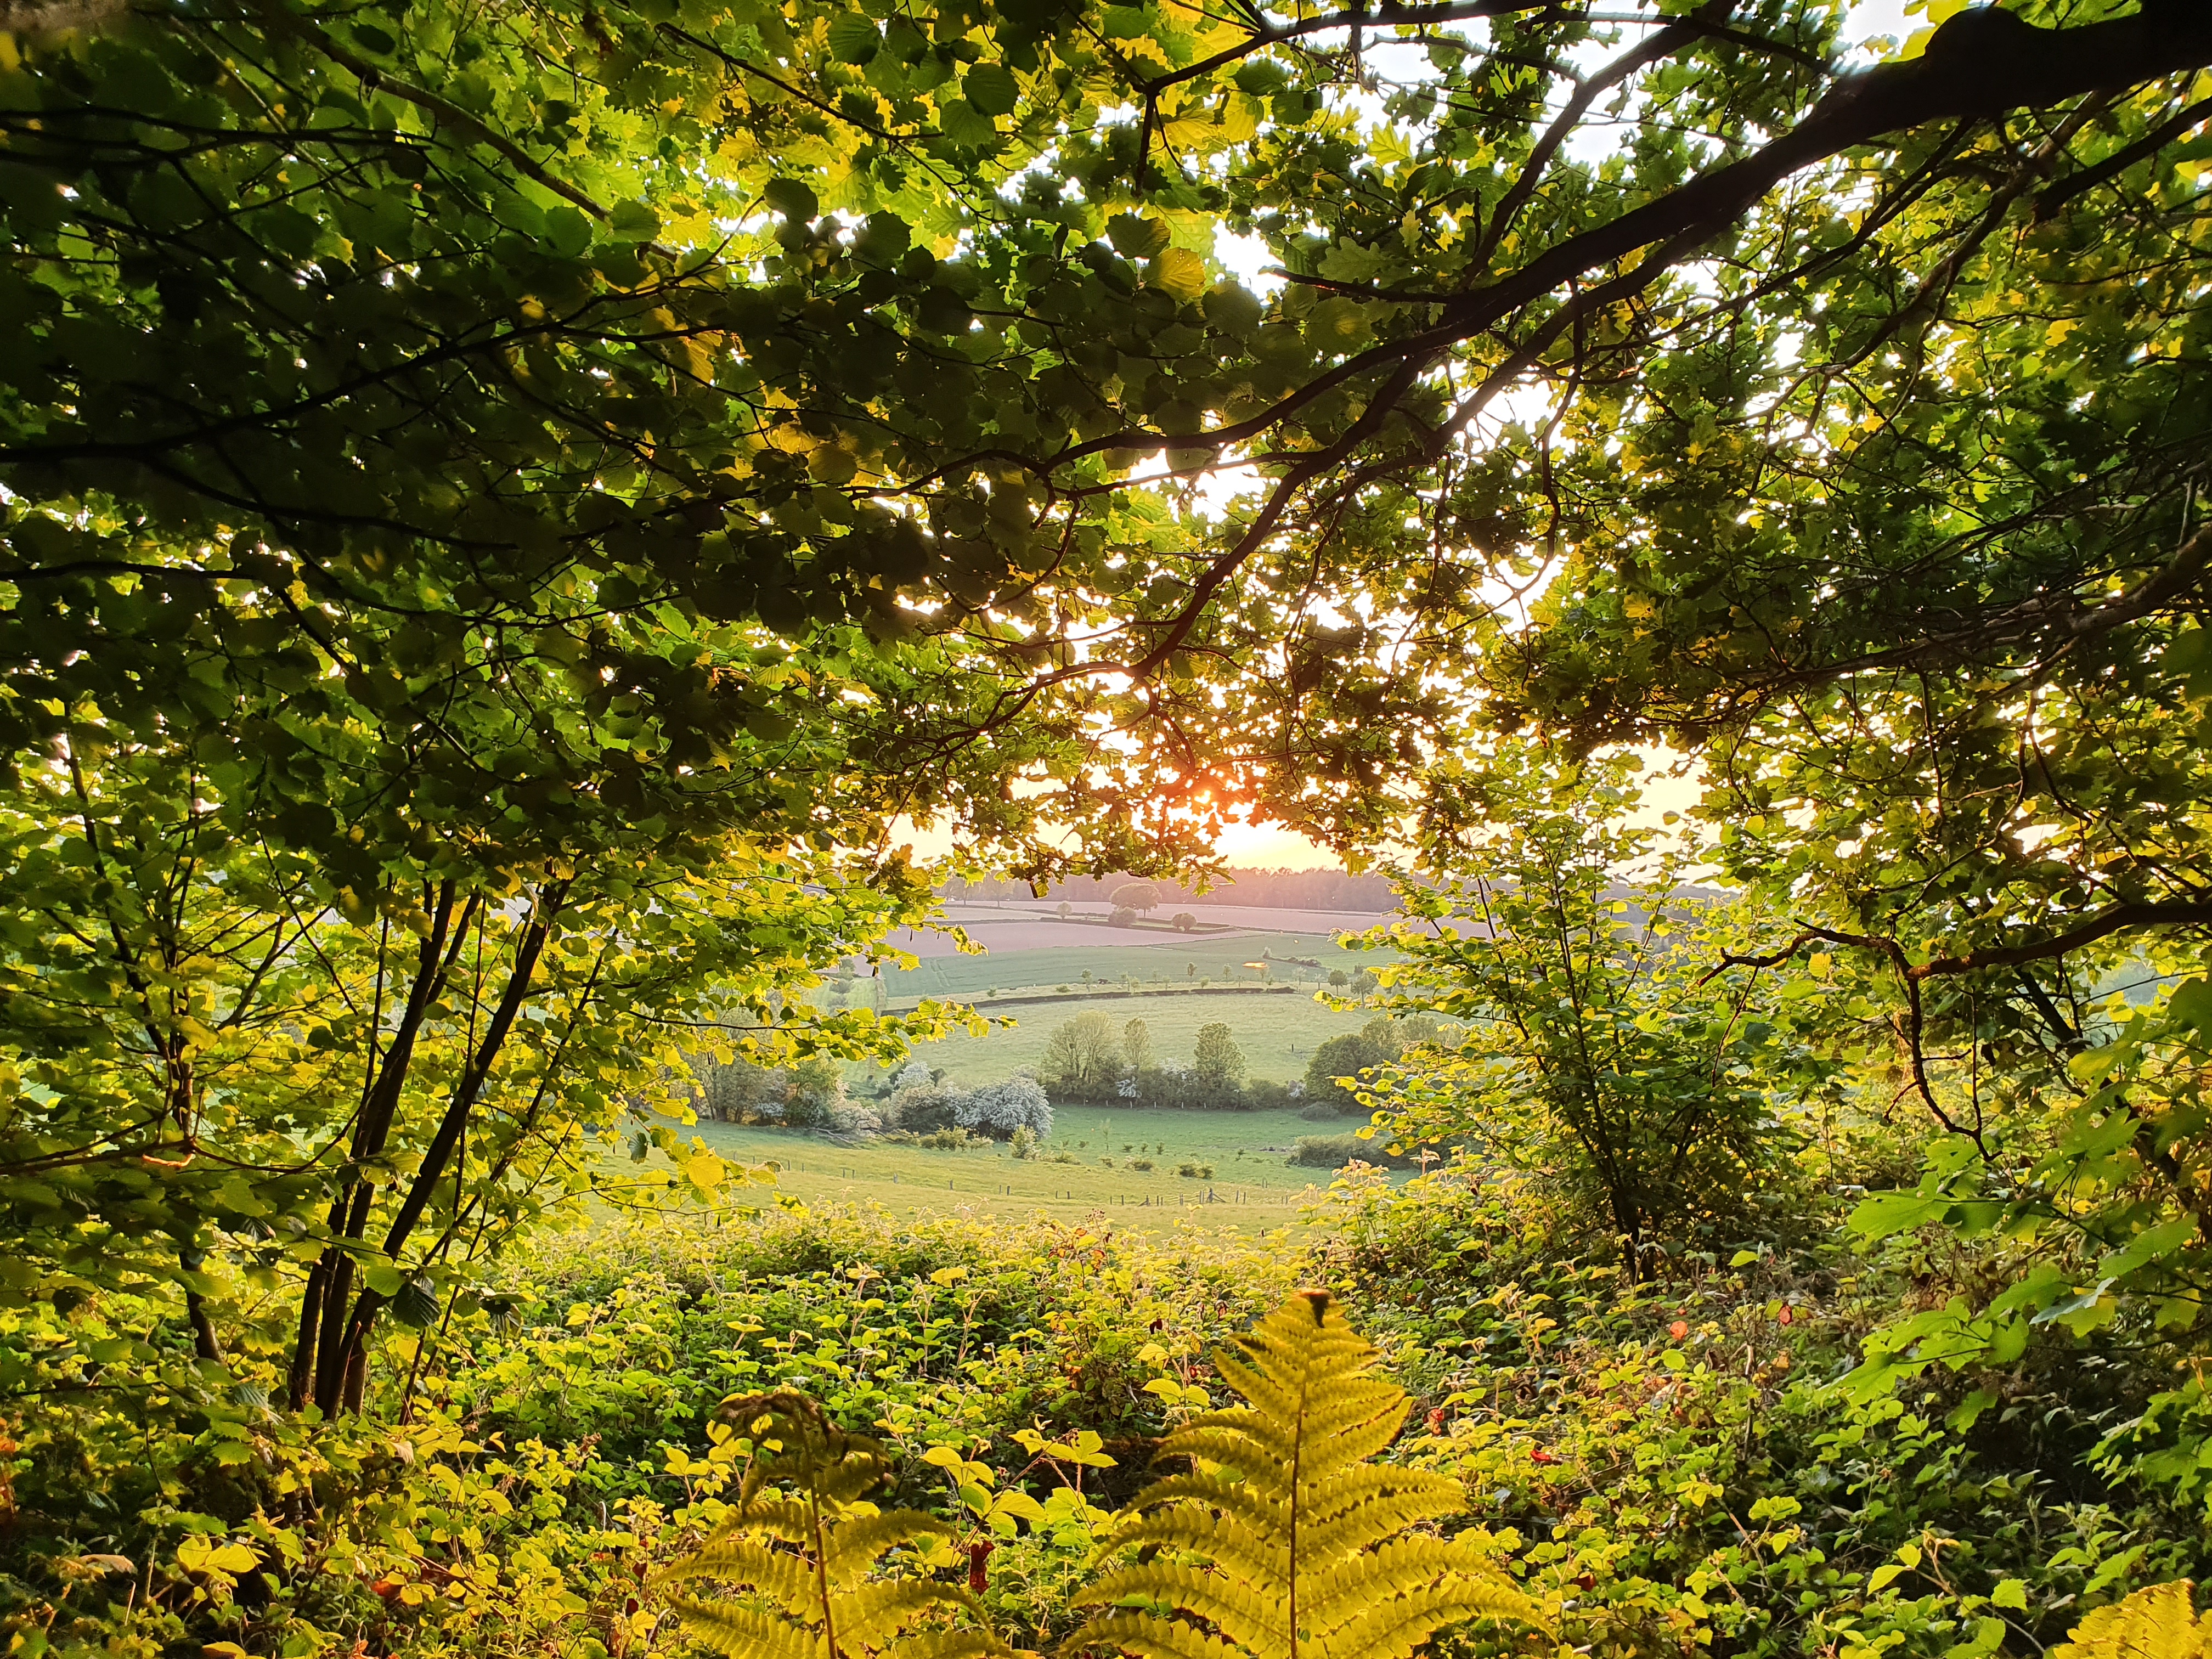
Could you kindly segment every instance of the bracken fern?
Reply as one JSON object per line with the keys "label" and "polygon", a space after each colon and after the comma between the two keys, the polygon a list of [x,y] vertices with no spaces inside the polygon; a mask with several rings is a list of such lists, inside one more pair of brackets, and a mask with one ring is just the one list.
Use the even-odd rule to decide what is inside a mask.
{"label": "bracken fern", "polygon": [[815,1401],[796,1394],[776,1393],[729,1401],[723,1414],[751,1431],[760,1446],[743,1480],[737,1503],[697,1553],[663,1570],[662,1585],[713,1579],[736,1589],[736,1596],[712,1601],[673,1597],[675,1609],[700,1641],[731,1659],[866,1659],[896,1646],[901,1659],[1014,1659],[1014,1650],[979,1625],[983,1609],[969,1590],[926,1578],[882,1577],[883,1559],[892,1550],[925,1536],[950,1537],[953,1529],[933,1516],[911,1510],[881,1510],[864,1500],[883,1479],[885,1460],[878,1442],[837,1429]]}
{"label": "bracken fern", "polygon": [[1246,1359],[1222,1357],[1220,1374],[1248,1406],[1198,1417],[1162,1443],[1159,1456],[1188,1456],[1192,1472],[1158,1480],[1138,1497],[1101,1553],[1139,1549],[1138,1562],[1110,1571],[1077,1598],[1077,1606],[1103,1607],[1068,1640],[1063,1651],[1110,1648],[1142,1659],[1405,1659],[1444,1627],[1484,1615],[1537,1623],[1535,1609],[1476,1548],[1410,1529],[1464,1507],[1458,1483],[1435,1474],[1369,1463],[1395,1439],[1409,1409],[1405,1392],[1373,1375],[1376,1352],[1352,1332],[1324,1291],[1299,1292],[1239,1341]]}
{"label": "bracken fern", "polygon": [[2193,1606],[2193,1586],[2188,1580],[2139,1589],[2119,1603],[2089,1613],[2075,1630],[2066,1644],[2051,1650],[2051,1659],[2204,1659],[2212,1653],[2212,1614],[2200,1619]]}

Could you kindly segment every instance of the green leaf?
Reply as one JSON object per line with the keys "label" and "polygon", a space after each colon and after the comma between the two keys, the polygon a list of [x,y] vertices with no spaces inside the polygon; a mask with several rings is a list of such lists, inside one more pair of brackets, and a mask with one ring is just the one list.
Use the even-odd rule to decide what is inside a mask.
{"label": "green leaf", "polygon": [[1107,234],[1116,252],[1129,258],[1150,258],[1168,246],[1170,229],[1164,221],[1123,211],[1110,217],[1106,225]]}
{"label": "green leaf", "polygon": [[418,1278],[406,1282],[392,1298],[391,1305],[395,1317],[403,1324],[417,1328],[426,1328],[436,1322],[441,1315],[442,1305],[434,1286],[428,1279]]}
{"label": "green leaf", "polygon": [[841,63],[857,65],[869,64],[881,50],[882,38],[873,21],[860,12],[842,12],[832,19],[828,27],[828,43],[832,58]]}
{"label": "green leaf", "polygon": [[368,1267],[362,1276],[368,1289],[383,1297],[390,1298],[397,1296],[406,1282],[404,1275],[396,1266],[387,1261],[380,1261]]}
{"label": "green leaf", "polygon": [[1020,86],[1012,72],[1000,63],[988,62],[975,64],[962,79],[963,94],[978,112],[990,118],[1010,114],[1019,101]]}
{"label": "green leaf", "polygon": [[609,213],[608,228],[618,237],[629,241],[647,241],[658,234],[660,223],[658,215],[643,203],[634,200],[625,200],[616,204]]}
{"label": "green leaf", "polygon": [[1863,1201],[1852,1210],[1848,1224],[1854,1231],[1875,1239],[1912,1231],[1940,1218],[1949,1208],[1947,1200],[1903,1192],[1875,1195]]}
{"label": "green leaf", "polygon": [[1205,290],[1206,275],[1204,259],[1188,249],[1170,246],[1162,250],[1154,258],[1150,277],[1152,285],[1180,300],[1187,301],[1197,299]]}
{"label": "green leaf", "polygon": [[810,222],[820,215],[819,202],[813,191],[802,182],[793,179],[779,177],[769,180],[763,187],[763,197],[772,209],[794,222]]}
{"label": "green leaf", "polygon": [[592,241],[592,228],[591,220],[579,210],[563,204],[547,210],[544,216],[544,234],[548,243],[559,253],[570,257],[580,254],[588,248]]}

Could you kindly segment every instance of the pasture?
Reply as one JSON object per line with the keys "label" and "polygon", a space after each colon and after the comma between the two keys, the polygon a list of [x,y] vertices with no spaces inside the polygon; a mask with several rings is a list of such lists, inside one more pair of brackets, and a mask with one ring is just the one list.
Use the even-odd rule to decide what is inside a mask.
{"label": "pasture", "polygon": [[[1372,1014],[1334,1010],[1314,1000],[1311,990],[1264,994],[1220,992],[1137,998],[1071,995],[1061,1000],[1021,1006],[1006,1012],[1018,1023],[978,1037],[963,1035],[915,1047],[915,1057],[969,1086],[994,1082],[1039,1064],[1053,1031],[1066,1019],[1091,1011],[1102,1013],[1119,1030],[1133,1018],[1144,1021],[1158,1059],[1189,1061],[1200,1026],[1216,1021],[1228,1025],[1247,1060],[1248,1075],[1255,1079],[1285,1082],[1302,1076],[1316,1045],[1332,1036],[1358,1030]],[[986,1001],[979,1011],[993,1012]]]}
{"label": "pasture", "polygon": [[[971,931],[984,953],[927,955],[911,969],[886,967],[882,979],[885,1006],[905,1006],[921,997],[971,999],[1047,991],[1063,984],[1079,989],[1084,984],[1133,980],[1141,986],[1192,986],[1208,980],[1219,983],[1302,982],[1317,988],[1334,968],[1352,973],[1363,967],[1398,959],[1394,951],[1352,951],[1343,950],[1329,933],[1190,935],[1156,943],[1130,943],[1125,930],[1096,930],[1106,937],[1093,942],[1006,951],[992,948],[992,930],[984,926]],[[1271,965],[1264,972],[1244,964],[1265,960]],[[1293,957],[1319,963],[1318,968],[1298,965]]]}
{"label": "pasture", "polygon": [[[1252,1231],[1303,1226],[1302,1210],[1327,1191],[1330,1172],[1287,1167],[1285,1156],[1297,1135],[1333,1132],[1287,1111],[1237,1113],[1147,1112],[1069,1106],[1058,1110],[1054,1133],[1039,1161],[1016,1161],[1002,1145],[945,1150],[878,1142],[850,1146],[789,1131],[704,1121],[691,1131],[720,1156],[750,1164],[778,1164],[775,1191],[811,1206],[833,1203],[876,1206],[916,1218],[966,1215],[1012,1219],[1041,1213],[1069,1224],[1103,1216],[1114,1226],[1153,1231],[1188,1224]],[[1185,1162],[1213,1168],[1211,1179],[1176,1173]],[[1154,1164],[1149,1171],[1129,1167],[1139,1158]],[[1051,1162],[1056,1153],[1068,1153],[1073,1162]]]}

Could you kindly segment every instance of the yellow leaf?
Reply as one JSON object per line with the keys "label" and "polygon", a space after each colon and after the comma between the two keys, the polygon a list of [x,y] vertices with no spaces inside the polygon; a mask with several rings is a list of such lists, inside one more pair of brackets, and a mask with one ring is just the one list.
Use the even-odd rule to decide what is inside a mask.
{"label": "yellow leaf", "polygon": [[1195,300],[1206,288],[1206,275],[1204,263],[1199,255],[1185,248],[1172,246],[1164,249],[1153,261],[1151,275],[1152,285],[1186,302]]}

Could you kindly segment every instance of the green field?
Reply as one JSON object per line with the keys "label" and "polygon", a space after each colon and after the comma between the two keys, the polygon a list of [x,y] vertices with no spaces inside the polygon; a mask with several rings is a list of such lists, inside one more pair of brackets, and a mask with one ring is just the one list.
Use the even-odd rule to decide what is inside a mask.
{"label": "green field", "polygon": [[1083,998],[1007,1008],[1018,1024],[977,1037],[962,1036],[915,1047],[915,1057],[969,1085],[997,1081],[1039,1063],[1053,1031],[1066,1020],[1085,1012],[1098,1011],[1120,1028],[1134,1018],[1144,1020],[1158,1058],[1189,1061],[1200,1026],[1216,1021],[1228,1025],[1246,1057],[1249,1077],[1280,1082],[1303,1076],[1316,1046],[1330,1036],[1359,1029],[1371,1014],[1334,1011],[1314,1001],[1310,992],[1260,995],[1218,993],[1144,998]]}
{"label": "green field", "polygon": [[[887,1003],[896,1004],[924,996],[981,999],[994,989],[1006,993],[1067,984],[1079,987],[1087,970],[1095,982],[1121,981],[1126,975],[1146,984],[1191,984],[1210,978],[1218,982],[1260,983],[1263,975],[1242,965],[1260,959],[1263,949],[1273,953],[1272,980],[1320,985],[1333,968],[1355,973],[1360,967],[1398,959],[1393,951],[1351,952],[1338,948],[1331,934],[1270,933],[1229,939],[1195,936],[1164,944],[1081,945],[925,958],[914,969],[885,969],[883,990]],[[1320,961],[1320,969],[1296,967],[1283,959],[1299,956]]]}
{"label": "green field", "polygon": [[[754,1164],[774,1162],[781,1167],[776,1189],[811,1206],[832,1202],[880,1205],[895,1213],[1013,1218],[1043,1213],[1069,1224],[1102,1216],[1113,1225],[1151,1231],[1188,1224],[1261,1231],[1302,1225],[1302,1210],[1329,1184],[1329,1171],[1287,1167],[1284,1155],[1297,1135],[1332,1132],[1289,1112],[1222,1113],[1146,1112],[1074,1107],[1060,1109],[1048,1152],[1069,1152],[1078,1163],[1016,1162],[1001,1146],[952,1152],[877,1143],[848,1147],[793,1132],[707,1122],[691,1131],[724,1158]],[[1214,1167],[1212,1180],[1176,1175],[1176,1164],[1188,1160]],[[1149,1156],[1157,1167],[1150,1173],[1127,1168],[1132,1158]]]}

